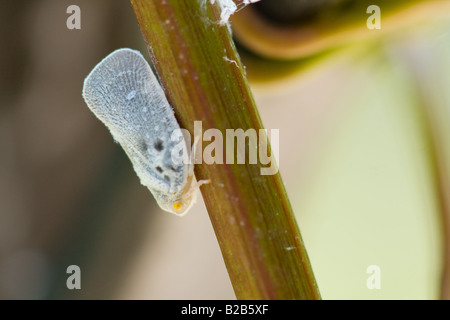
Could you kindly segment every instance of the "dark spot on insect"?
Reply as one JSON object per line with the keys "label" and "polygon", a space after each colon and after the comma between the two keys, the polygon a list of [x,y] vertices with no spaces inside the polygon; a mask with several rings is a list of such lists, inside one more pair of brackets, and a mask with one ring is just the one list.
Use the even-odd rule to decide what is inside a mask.
{"label": "dark spot on insect", "polygon": [[145,152],[146,151],[148,150],[148,146],[146,142],[144,142],[146,141],[142,142],[142,148]]}
{"label": "dark spot on insect", "polygon": [[175,172],[178,171],[177,168],[176,168],[172,166],[170,166],[170,169]]}
{"label": "dark spot on insect", "polygon": [[159,166],[157,166],[156,169],[159,173],[162,173],[164,170]]}
{"label": "dark spot on insect", "polygon": [[162,151],[164,149],[163,142],[161,140],[157,140],[157,142],[155,142],[154,147],[157,151]]}
{"label": "dark spot on insect", "polygon": [[170,182],[170,180],[169,176],[165,175],[164,176],[164,180],[168,182]]}

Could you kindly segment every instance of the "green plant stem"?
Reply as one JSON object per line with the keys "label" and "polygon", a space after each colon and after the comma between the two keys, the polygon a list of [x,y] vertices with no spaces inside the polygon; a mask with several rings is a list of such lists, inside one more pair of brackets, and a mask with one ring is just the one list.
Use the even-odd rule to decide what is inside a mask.
{"label": "green plant stem", "polygon": [[[211,183],[200,188],[236,295],[238,299],[319,299],[320,295],[313,274],[280,174],[260,175],[261,164],[203,164],[195,165],[197,179],[211,179]],[[226,137],[226,129],[263,129],[262,124],[246,79],[245,73],[226,25],[219,24],[220,9],[217,3],[211,5],[210,1],[194,0],[130,0],[149,50],[154,65],[181,127],[188,129],[192,136],[195,121],[202,121],[203,131],[216,127]]]}

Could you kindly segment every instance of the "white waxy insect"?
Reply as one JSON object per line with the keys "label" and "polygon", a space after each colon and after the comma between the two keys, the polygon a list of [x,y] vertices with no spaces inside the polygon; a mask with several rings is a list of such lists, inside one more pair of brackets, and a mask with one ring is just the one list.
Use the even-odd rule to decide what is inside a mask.
{"label": "white waxy insect", "polygon": [[[89,108],[109,129],[113,137],[123,148],[129,157],[142,184],[149,189],[163,210],[180,215],[185,214],[195,201],[197,188],[208,180],[196,182],[193,170],[193,161],[186,161],[187,153],[185,148],[180,148],[180,142],[185,146],[183,135],[178,134],[178,140],[172,138],[175,131],[181,132],[179,125],[161,87],[146,60],[138,51],[125,48],[114,51],[100,62],[84,80],[83,96]],[[173,155],[175,150],[178,155],[178,160],[183,159],[185,161],[175,161]],[[196,151],[192,150],[191,158]]]}

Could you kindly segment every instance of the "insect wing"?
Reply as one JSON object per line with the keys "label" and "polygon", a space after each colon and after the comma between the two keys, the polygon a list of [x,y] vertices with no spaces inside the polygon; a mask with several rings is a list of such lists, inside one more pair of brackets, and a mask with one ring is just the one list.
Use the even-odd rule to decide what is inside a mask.
{"label": "insect wing", "polygon": [[183,188],[186,182],[186,169],[182,163],[174,163],[172,156],[172,151],[176,146],[185,142],[179,139],[172,142],[171,137],[174,131],[180,129],[178,123],[161,87],[147,62],[139,52],[131,49],[119,49],[110,54],[99,63],[85,79],[83,90],[83,96],[88,106],[92,111],[109,129],[114,139],[119,143],[127,153],[142,184],[151,189],[169,193],[175,193]]}

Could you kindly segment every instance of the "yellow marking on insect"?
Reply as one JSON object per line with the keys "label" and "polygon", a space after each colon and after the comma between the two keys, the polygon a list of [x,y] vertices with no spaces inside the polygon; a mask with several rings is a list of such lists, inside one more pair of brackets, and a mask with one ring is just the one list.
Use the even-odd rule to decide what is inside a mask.
{"label": "yellow marking on insect", "polygon": [[175,203],[173,204],[173,208],[176,210],[180,210],[182,205],[182,203],[180,202]]}

